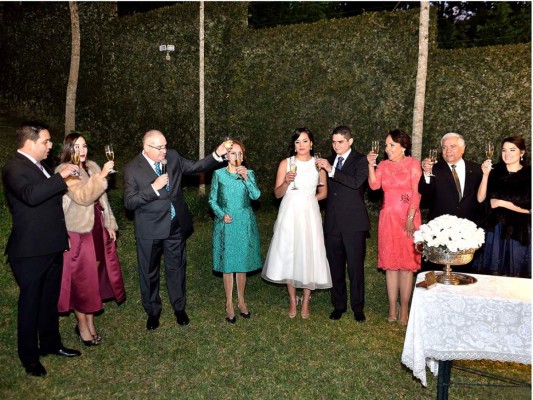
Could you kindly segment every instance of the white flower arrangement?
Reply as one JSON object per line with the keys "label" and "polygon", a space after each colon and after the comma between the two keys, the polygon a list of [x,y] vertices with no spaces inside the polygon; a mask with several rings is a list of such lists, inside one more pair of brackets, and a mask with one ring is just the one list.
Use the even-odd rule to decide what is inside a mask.
{"label": "white flower arrangement", "polygon": [[425,247],[433,247],[453,253],[468,250],[473,250],[477,249],[484,243],[485,237],[485,233],[483,229],[477,227],[475,223],[467,219],[446,214],[432,220],[426,224],[421,225],[419,229],[414,234],[414,239],[415,245],[422,245]]}

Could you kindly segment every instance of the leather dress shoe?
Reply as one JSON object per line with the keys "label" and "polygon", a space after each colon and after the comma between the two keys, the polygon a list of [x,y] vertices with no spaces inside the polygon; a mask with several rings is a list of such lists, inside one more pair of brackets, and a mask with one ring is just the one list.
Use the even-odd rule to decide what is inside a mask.
{"label": "leather dress shoe", "polygon": [[48,373],[47,372],[43,365],[38,361],[27,364],[24,367],[26,371],[29,375],[38,377],[40,376],[44,376]]}
{"label": "leather dress shoe", "polygon": [[185,310],[180,310],[182,311],[176,311],[175,314],[178,326],[179,325],[185,325],[189,324],[189,318]]}
{"label": "leather dress shoe", "polygon": [[332,313],[330,314],[329,318],[332,320],[337,320],[341,319],[342,315],[345,311],[337,309],[334,309]]}
{"label": "leather dress shoe", "polygon": [[362,323],[366,321],[366,317],[364,313],[364,312],[360,311],[362,312],[354,312],[354,318],[356,322]]}
{"label": "leather dress shoe", "polygon": [[63,346],[60,347],[60,348],[54,351],[42,351],[41,354],[43,356],[49,355],[49,354],[61,356],[66,357],[72,357],[81,356],[82,353],[79,351],[74,349],[70,349]]}
{"label": "leather dress shoe", "polygon": [[147,330],[154,330],[158,328],[159,326],[159,316],[149,316],[147,320],[146,325]]}

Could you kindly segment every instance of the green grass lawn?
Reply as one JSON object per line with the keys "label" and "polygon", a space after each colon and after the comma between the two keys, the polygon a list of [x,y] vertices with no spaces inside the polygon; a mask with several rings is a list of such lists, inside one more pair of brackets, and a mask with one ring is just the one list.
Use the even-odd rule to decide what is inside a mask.
{"label": "green grass lawn", "polygon": [[[357,324],[349,313],[338,321],[328,320],[331,309],[328,291],[315,291],[311,298],[311,319],[289,319],[287,315],[288,300],[285,287],[267,283],[257,274],[249,276],[246,299],[253,316],[248,321],[241,318],[232,326],[225,321],[225,304],[222,279],[211,272],[211,221],[203,219],[196,222],[194,235],[189,239],[187,277],[189,326],[177,326],[168,300],[164,279],[162,285],[163,310],[160,329],[148,332],[145,328],[146,317],[140,302],[132,221],[126,220],[121,204],[121,184],[118,180],[109,194],[120,226],[119,251],[128,299],[121,307],[111,303],[106,304],[105,310],[96,320],[103,342],[97,347],[83,349],[74,332],[75,316],[61,317],[60,324],[64,345],[82,350],[82,358],[67,359],[51,356],[41,359],[49,374],[46,378],[30,378],[21,366],[16,353],[16,306],[18,290],[8,265],[1,259],[0,267],[0,399],[133,399],[156,398],[224,399],[237,398],[264,399],[436,399],[436,378],[428,372],[428,388],[424,388],[400,362],[405,328],[387,321],[387,301],[383,274],[376,271],[376,251],[375,230],[369,242],[366,263],[366,324]],[[530,390],[452,386],[449,399],[530,399]],[[531,367],[518,364],[478,361],[461,364],[530,382]],[[263,250],[266,254],[277,209],[264,206],[257,213]],[[12,122],[0,119],[0,161],[2,165],[13,150]],[[4,248],[10,225],[9,212],[2,196],[0,203],[0,248]],[[453,369],[452,379],[481,383],[487,380]]]}

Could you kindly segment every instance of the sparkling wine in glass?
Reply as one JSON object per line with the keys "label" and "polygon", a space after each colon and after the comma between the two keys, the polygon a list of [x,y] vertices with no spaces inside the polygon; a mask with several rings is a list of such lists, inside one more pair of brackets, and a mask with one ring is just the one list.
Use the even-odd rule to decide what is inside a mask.
{"label": "sparkling wine in glass", "polygon": [[[113,146],[111,145],[105,145],[104,149],[106,156],[106,157],[108,160],[109,161],[114,161],[114,153]],[[109,174],[113,174],[118,172],[117,170],[113,169],[109,171]]]}
{"label": "sparkling wine in glass", "polygon": [[319,175],[318,178],[318,186],[322,186],[324,185],[322,181],[321,183],[321,178],[320,174],[321,170],[321,167],[316,164],[316,162],[320,157],[321,159],[321,154],[318,152],[314,152],[315,164],[317,170]]}
{"label": "sparkling wine in glass", "polygon": [[[485,146],[485,152],[487,159],[490,159],[492,163],[492,159],[494,152],[494,146],[492,142],[487,142]],[[492,166],[491,169],[493,169]]]}
{"label": "sparkling wine in glass", "polygon": [[[290,172],[296,173],[297,171],[296,159],[293,156],[290,161]],[[296,184],[294,180],[292,190],[298,190],[298,188],[296,186]]]}
{"label": "sparkling wine in glass", "polygon": [[485,151],[487,158],[488,159],[492,159],[494,151],[494,148],[493,143],[489,142],[487,143],[486,144]]}
{"label": "sparkling wine in glass", "polygon": [[[371,143],[371,152],[375,154],[379,154],[379,141],[377,140],[373,140]],[[375,163],[374,166],[377,166],[377,163]]]}
{"label": "sparkling wine in glass", "polygon": [[[430,149],[429,152],[428,156],[432,164],[433,164],[437,163],[437,159],[438,153],[437,149]],[[434,176],[431,172],[429,175],[430,176]]]}
{"label": "sparkling wine in glass", "polygon": [[[79,149],[77,145],[72,145],[71,151],[70,154],[71,158],[70,159],[71,163],[77,166],[79,166],[80,162],[80,156]],[[80,172],[76,171],[71,174],[74,176],[80,176]]]}
{"label": "sparkling wine in glass", "polygon": [[[242,164],[243,159],[243,155],[242,152],[237,152],[235,156],[235,165],[236,167],[240,167]],[[236,179],[242,179],[242,178],[238,173]]]}
{"label": "sparkling wine in glass", "polygon": [[227,152],[225,155],[224,159],[227,160],[229,159],[228,156],[230,150],[233,144],[233,142],[230,136],[225,136],[223,139],[223,144]]}

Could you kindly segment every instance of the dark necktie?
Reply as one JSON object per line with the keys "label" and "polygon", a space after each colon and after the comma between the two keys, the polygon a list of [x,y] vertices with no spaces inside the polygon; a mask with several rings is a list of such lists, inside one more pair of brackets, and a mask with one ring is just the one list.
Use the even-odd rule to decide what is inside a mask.
{"label": "dark necktie", "polygon": [[461,201],[462,197],[462,193],[460,181],[458,175],[456,171],[456,165],[451,165],[452,170],[452,174],[455,182],[456,188],[458,192],[459,201]]}
{"label": "dark necktie", "polygon": [[[156,174],[159,176],[162,174],[161,165],[161,163],[159,162],[155,162],[154,165]],[[176,214],[175,209],[172,203],[171,204],[170,208],[171,212],[171,219],[175,219],[174,218]],[[165,187],[165,189],[169,192],[170,190],[168,182],[167,184]]]}
{"label": "dark necktie", "polygon": [[336,167],[338,170],[342,170],[344,158],[342,157],[338,157],[338,161]]}

